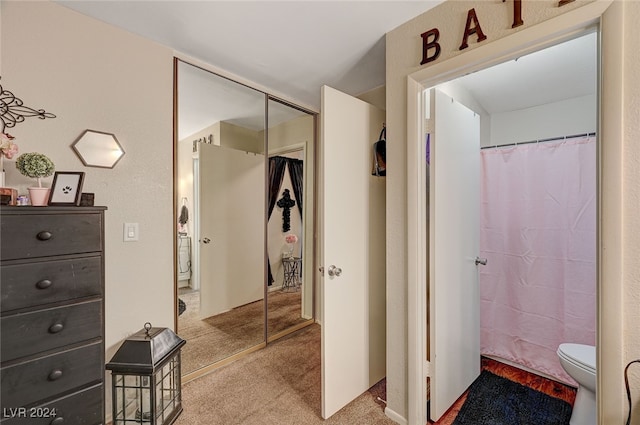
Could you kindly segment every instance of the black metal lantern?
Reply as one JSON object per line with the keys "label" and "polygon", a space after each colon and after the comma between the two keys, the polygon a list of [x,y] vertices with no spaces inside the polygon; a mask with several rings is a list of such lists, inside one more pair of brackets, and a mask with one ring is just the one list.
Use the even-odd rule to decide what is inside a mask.
{"label": "black metal lantern", "polygon": [[113,425],[149,424],[154,425],[171,425],[182,411],[181,388],[181,360],[180,349],[186,342],[168,328],[153,328],[150,323],[146,323],[144,328],[125,340],[106,367],[112,374],[112,401]]}

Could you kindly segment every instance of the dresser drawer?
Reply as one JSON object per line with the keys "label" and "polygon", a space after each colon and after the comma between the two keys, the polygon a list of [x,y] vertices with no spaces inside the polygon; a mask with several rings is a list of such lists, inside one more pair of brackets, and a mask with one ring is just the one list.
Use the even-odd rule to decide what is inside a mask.
{"label": "dresser drawer", "polygon": [[62,352],[5,368],[0,369],[0,378],[2,382],[0,403],[3,411],[10,408],[34,406],[37,402],[91,383],[101,381],[103,377],[103,348],[102,343],[96,343],[86,346]]}
{"label": "dresser drawer", "polygon": [[0,329],[2,334],[1,359],[3,363],[11,360],[76,343],[102,336],[102,301],[91,301],[68,306],[47,309],[7,316],[0,319]]}
{"label": "dresser drawer", "polygon": [[0,269],[0,294],[0,310],[4,313],[13,310],[67,300],[102,295],[102,257],[87,257],[74,259],[46,261],[33,261],[28,263],[4,265]]}
{"label": "dresser drawer", "polygon": [[96,252],[102,250],[102,232],[101,214],[50,214],[4,215],[0,218],[0,232],[2,236],[0,243],[0,254],[2,260],[7,260],[79,253]]}
{"label": "dresser drawer", "polygon": [[1,425],[98,425],[103,423],[103,386],[100,384],[39,406],[28,408],[22,406],[16,407],[11,407],[3,412]]}

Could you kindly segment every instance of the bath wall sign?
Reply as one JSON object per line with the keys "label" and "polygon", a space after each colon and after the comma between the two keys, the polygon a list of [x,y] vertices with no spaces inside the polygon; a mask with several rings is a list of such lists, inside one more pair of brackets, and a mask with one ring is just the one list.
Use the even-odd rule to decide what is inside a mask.
{"label": "bath wall sign", "polygon": [[[437,60],[441,52],[441,47],[439,43],[440,32],[437,27],[420,34],[422,41],[422,59],[419,65],[423,65]],[[465,50],[468,46],[468,41],[470,36],[475,35],[477,44],[487,39],[487,37],[482,30],[481,25],[474,8],[467,11],[466,23],[462,37],[462,41],[459,50]],[[513,0],[513,14],[512,29],[520,26],[524,24],[522,16],[522,0]],[[561,7],[576,0],[559,0],[558,7]]]}

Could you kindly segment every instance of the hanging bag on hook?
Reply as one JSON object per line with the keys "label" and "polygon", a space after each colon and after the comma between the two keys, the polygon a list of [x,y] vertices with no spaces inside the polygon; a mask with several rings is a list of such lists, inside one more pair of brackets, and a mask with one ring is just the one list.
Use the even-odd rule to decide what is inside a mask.
{"label": "hanging bag on hook", "polygon": [[373,144],[373,162],[372,175],[377,176],[386,176],[386,127],[384,124],[379,137],[379,140]]}

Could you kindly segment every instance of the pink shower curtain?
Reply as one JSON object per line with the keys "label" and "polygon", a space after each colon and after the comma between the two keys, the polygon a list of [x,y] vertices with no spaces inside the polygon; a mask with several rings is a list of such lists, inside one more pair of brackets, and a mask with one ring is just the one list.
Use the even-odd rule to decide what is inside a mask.
{"label": "pink shower curtain", "polygon": [[481,353],[506,359],[550,375],[564,382],[575,383],[561,368],[556,352],[560,343],[569,342],[595,345],[596,303],[596,148],[595,137],[584,136],[561,141],[527,144],[506,148],[491,148],[482,150],[481,213],[480,256],[488,259],[488,264],[480,267],[481,321]]}

